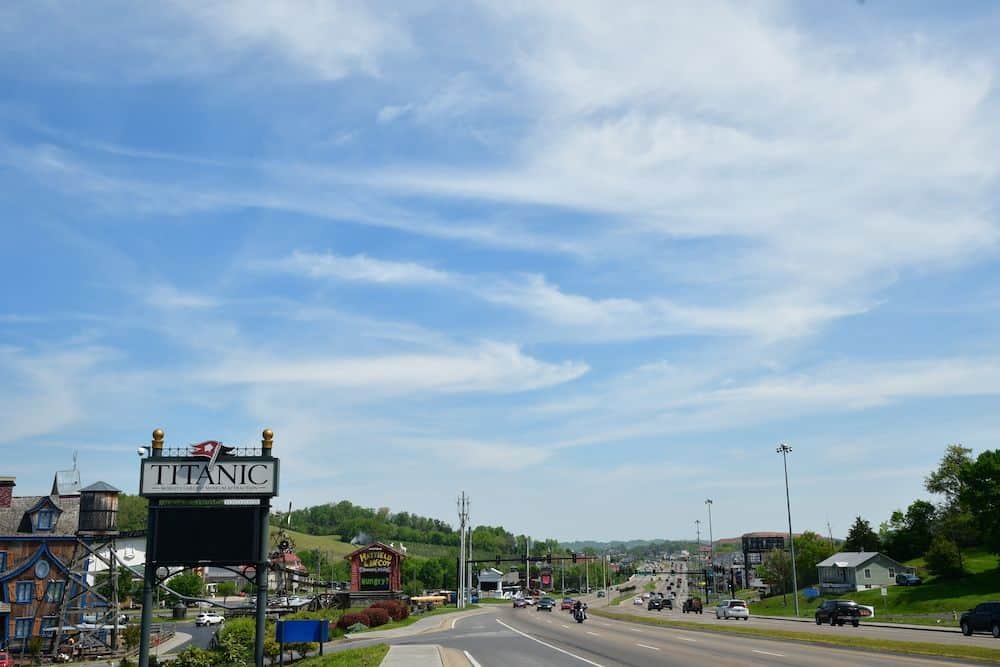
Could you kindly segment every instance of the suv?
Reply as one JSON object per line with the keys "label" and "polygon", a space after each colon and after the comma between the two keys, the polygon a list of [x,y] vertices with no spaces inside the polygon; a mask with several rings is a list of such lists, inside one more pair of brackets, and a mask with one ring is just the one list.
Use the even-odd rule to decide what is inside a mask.
{"label": "suv", "polygon": [[897,585],[904,586],[913,586],[922,584],[922,579],[917,575],[910,573],[904,573],[902,574],[898,574],[895,579]]}
{"label": "suv", "polygon": [[195,620],[195,625],[199,626],[220,625],[224,623],[224,617],[214,612],[203,612],[198,614]]}
{"label": "suv", "polygon": [[654,610],[658,611],[662,610],[662,604],[660,598],[653,597],[648,600],[647,606],[647,610]]}
{"label": "suv", "polygon": [[976,632],[991,632],[994,638],[1000,638],[1000,602],[986,602],[978,605],[973,609],[963,613],[960,619],[960,626],[964,635],[969,636]]}
{"label": "suv", "polygon": [[724,600],[719,603],[716,608],[716,618],[727,620],[731,618],[749,620],[749,611],[745,600],[732,599],[730,600]]}
{"label": "suv", "polygon": [[859,627],[859,620],[861,616],[861,610],[856,602],[847,600],[827,600],[822,603],[815,613],[815,621],[818,626],[826,620],[831,625],[843,626],[848,621],[855,627]]}
{"label": "suv", "polygon": [[700,614],[703,613],[702,600],[697,597],[690,597],[685,600],[682,606],[682,613],[696,613]]}

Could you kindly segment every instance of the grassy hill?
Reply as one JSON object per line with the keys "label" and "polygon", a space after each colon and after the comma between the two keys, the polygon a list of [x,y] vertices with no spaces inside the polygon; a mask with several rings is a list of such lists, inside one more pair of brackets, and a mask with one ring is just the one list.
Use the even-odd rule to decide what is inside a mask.
{"label": "grassy hill", "polygon": [[[970,574],[958,580],[943,580],[927,575],[923,559],[916,559],[905,564],[916,568],[925,581],[922,585],[910,587],[893,586],[887,587],[887,597],[883,598],[879,588],[849,593],[842,596],[823,596],[827,599],[838,597],[852,599],[861,604],[875,606],[877,620],[918,623],[958,625],[954,611],[959,615],[979,603],[988,600],[1000,600],[1000,570],[996,556],[988,553],[970,551],[965,557],[965,566]],[[765,615],[794,615],[793,599],[789,595],[786,604],[782,604],[782,596],[778,595],[753,604],[752,609],[754,613]],[[800,595],[800,615],[812,616],[820,600],[807,600]]]}
{"label": "grassy hill", "polygon": [[[296,551],[319,550],[336,558],[340,558],[356,550],[357,547],[341,540],[339,535],[317,536],[286,529],[287,534],[294,542]],[[457,549],[453,547],[416,543],[404,543],[407,549],[407,555],[422,558],[434,558],[443,556],[457,557]],[[271,526],[272,533],[277,531],[277,527]]]}

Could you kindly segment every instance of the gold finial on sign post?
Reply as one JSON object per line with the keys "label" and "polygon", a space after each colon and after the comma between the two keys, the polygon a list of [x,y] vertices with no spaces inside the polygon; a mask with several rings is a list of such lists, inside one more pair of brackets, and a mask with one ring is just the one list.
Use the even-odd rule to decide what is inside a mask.
{"label": "gold finial on sign post", "polygon": [[151,456],[161,456],[164,445],[164,430],[157,428],[152,432],[152,447]]}
{"label": "gold finial on sign post", "polygon": [[270,456],[273,444],[273,431],[270,429],[265,429],[262,434],[262,455],[266,456]]}

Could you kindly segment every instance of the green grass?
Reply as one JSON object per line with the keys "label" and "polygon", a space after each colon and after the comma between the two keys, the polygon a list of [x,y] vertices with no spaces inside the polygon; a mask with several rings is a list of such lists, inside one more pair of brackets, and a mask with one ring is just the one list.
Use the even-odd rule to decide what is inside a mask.
{"label": "green grass", "polygon": [[471,609],[479,609],[478,605],[470,605],[463,610],[452,607],[439,607],[429,611],[416,614],[412,614],[407,618],[400,621],[391,621],[383,625],[367,629],[362,632],[370,632],[386,630],[408,626],[426,617],[443,615]]}
{"label": "green grass", "polygon": [[[323,536],[307,534],[292,530],[286,530],[287,535],[293,540],[297,551],[319,550],[323,552],[329,552],[333,557],[340,558],[349,554],[358,549],[357,546],[341,541],[339,535],[331,535]],[[454,557],[457,552],[457,547],[406,542],[407,555],[425,558],[436,558],[444,556]]]}
{"label": "green grass", "polygon": [[379,644],[370,647],[351,649],[328,654],[323,656],[314,656],[303,660],[297,663],[298,667],[379,667],[389,650],[389,646],[385,644]]}
{"label": "green grass", "polygon": [[[982,552],[970,552],[966,556],[965,565],[970,574],[959,579],[951,580],[928,577],[922,585],[908,587],[898,586],[887,586],[887,596],[883,599],[879,588],[843,594],[839,596],[825,595],[821,599],[808,600],[799,594],[800,616],[811,617],[822,599],[844,598],[854,600],[860,604],[874,606],[876,610],[875,620],[879,621],[958,626],[956,617],[982,601],[1000,599],[1000,573],[996,556]],[[751,612],[762,615],[795,616],[792,595],[787,596],[787,602],[782,603],[782,596],[778,595],[751,604]],[[923,560],[917,559],[906,564],[921,570]]]}
{"label": "green grass", "polygon": [[929,642],[918,642],[876,639],[852,636],[819,634],[814,633],[740,626],[695,624],[688,622],[637,616],[623,613],[591,608],[590,614],[633,623],[665,627],[681,628],[692,631],[716,633],[731,633],[762,638],[846,647],[856,649],[893,652],[897,653],[1000,662],[1000,650],[981,646],[972,646],[957,644],[937,644]]}

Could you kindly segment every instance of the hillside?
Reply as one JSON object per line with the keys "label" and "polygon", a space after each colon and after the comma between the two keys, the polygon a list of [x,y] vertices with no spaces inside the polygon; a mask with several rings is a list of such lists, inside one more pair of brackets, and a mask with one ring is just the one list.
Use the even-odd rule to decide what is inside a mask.
{"label": "hillside", "polygon": [[[969,574],[957,580],[942,580],[927,575],[922,559],[907,561],[907,565],[914,567],[925,580],[922,585],[909,587],[893,586],[887,588],[888,595],[883,598],[879,589],[854,592],[839,597],[852,599],[861,604],[875,606],[877,619],[903,622],[957,625],[955,616],[983,601],[1000,599],[1000,569],[996,555],[970,550],[965,556],[965,564]],[[794,615],[791,597],[783,606],[781,594],[753,604],[754,613],[774,615]],[[800,596],[800,611],[802,615],[812,615],[819,602],[815,600],[809,601]]]}
{"label": "hillside", "polygon": [[[341,540],[339,535],[314,535],[286,529],[286,534],[293,540],[297,553],[313,550],[318,550],[335,558],[341,558],[359,548]],[[457,557],[457,548],[429,544],[404,542],[408,556],[422,558]],[[271,526],[272,535],[278,530],[275,526]],[[398,542],[394,542],[398,548]]]}

